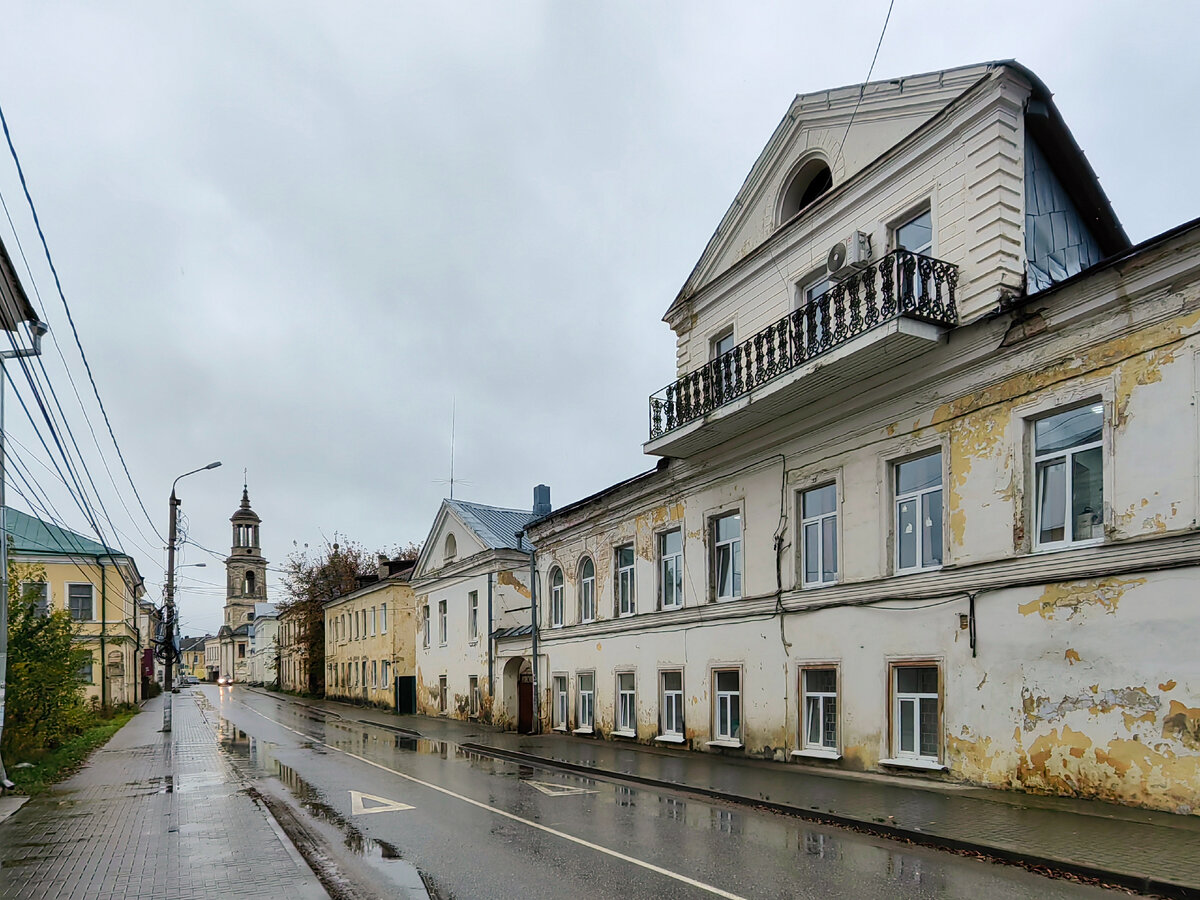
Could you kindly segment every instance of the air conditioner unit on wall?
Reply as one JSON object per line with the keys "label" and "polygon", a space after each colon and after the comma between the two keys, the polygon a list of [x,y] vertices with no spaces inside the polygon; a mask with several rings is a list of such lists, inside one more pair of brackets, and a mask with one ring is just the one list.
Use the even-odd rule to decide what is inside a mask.
{"label": "air conditioner unit on wall", "polygon": [[855,270],[860,269],[870,264],[871,258],[871,243],[869,235],[861,231],[852,231],[848,237],[836,243],[830,248],[827,258],[827,269],[830,277],[844,276]]}

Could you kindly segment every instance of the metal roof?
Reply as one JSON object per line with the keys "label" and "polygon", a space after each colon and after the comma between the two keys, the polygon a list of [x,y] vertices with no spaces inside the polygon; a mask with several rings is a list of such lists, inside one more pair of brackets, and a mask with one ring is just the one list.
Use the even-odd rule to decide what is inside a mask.
{"label": "metal roof", "polygon": [[492,634],[493,638],[498,640],[513,637],[527,636],[532,634],[533,629],[531,625],[527,625],[514,626],[496,629]]}
{"label": "metal roof", "polygon": [[443,501],[472,529],[488,549],[513,549],[527,552],[531,547],[525,540],[518,544],[516,533],[524,530],[534,518],[532,511],[499,508],[457,500],[447,499]]}
{"label": "metal roof", "polygon": [[123,557],[127,555],[74,532],[43,521],[13,508],[5,508],[5,530],[12,539],[11,551],[15,553],[77,557],[82,556],[106,556]]}

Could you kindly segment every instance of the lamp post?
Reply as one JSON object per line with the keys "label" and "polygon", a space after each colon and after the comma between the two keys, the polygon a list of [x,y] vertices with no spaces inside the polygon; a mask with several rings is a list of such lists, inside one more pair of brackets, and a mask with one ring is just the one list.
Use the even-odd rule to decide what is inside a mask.
{"label": "lamp post", "polygon": [[170,512],[168,553],[166,587],[163,611],[163,631],[166,643],[164,681],[164,709],[163,732],[172,732],[172,713],[171,692],[173,688],[173,664],[177,650],[175,636],[176,622],[174,598],[175,564],[175,551],[177,535],[177,513],[180,502],[176,494],[176,487],[179,480],[192,474],[219,467],[221,462],[215,461],[205,466],[180,475],[174,480],[169,501]]}

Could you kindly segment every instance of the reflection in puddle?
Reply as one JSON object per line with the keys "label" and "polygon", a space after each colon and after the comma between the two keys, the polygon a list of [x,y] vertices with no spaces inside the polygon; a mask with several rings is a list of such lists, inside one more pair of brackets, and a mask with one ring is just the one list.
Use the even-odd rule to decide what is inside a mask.
{"label": "reflection in puddle", "polygon": [[803,849],[808,855],[815,856],[822,859],[833,860],[837,859],[839,855],[837,842],[832,835],[811,831],[804,831],[801,835]]}

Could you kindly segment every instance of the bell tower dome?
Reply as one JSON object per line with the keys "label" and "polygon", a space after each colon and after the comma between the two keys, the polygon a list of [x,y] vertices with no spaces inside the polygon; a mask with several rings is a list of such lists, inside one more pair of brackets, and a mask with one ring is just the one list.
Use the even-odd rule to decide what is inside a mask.
{"label": "bell tower dome", "polygon": [[255,602],[266,602],[266,560],[261,556],[260,541],[261,518],[251,509],[247,486],[244,485],[240,505],[230,518],[232,529],[232,542],[230,554],[226,561],[227,577],[227,596],[225,606],[225,624],[233,630],[253,619]]}

